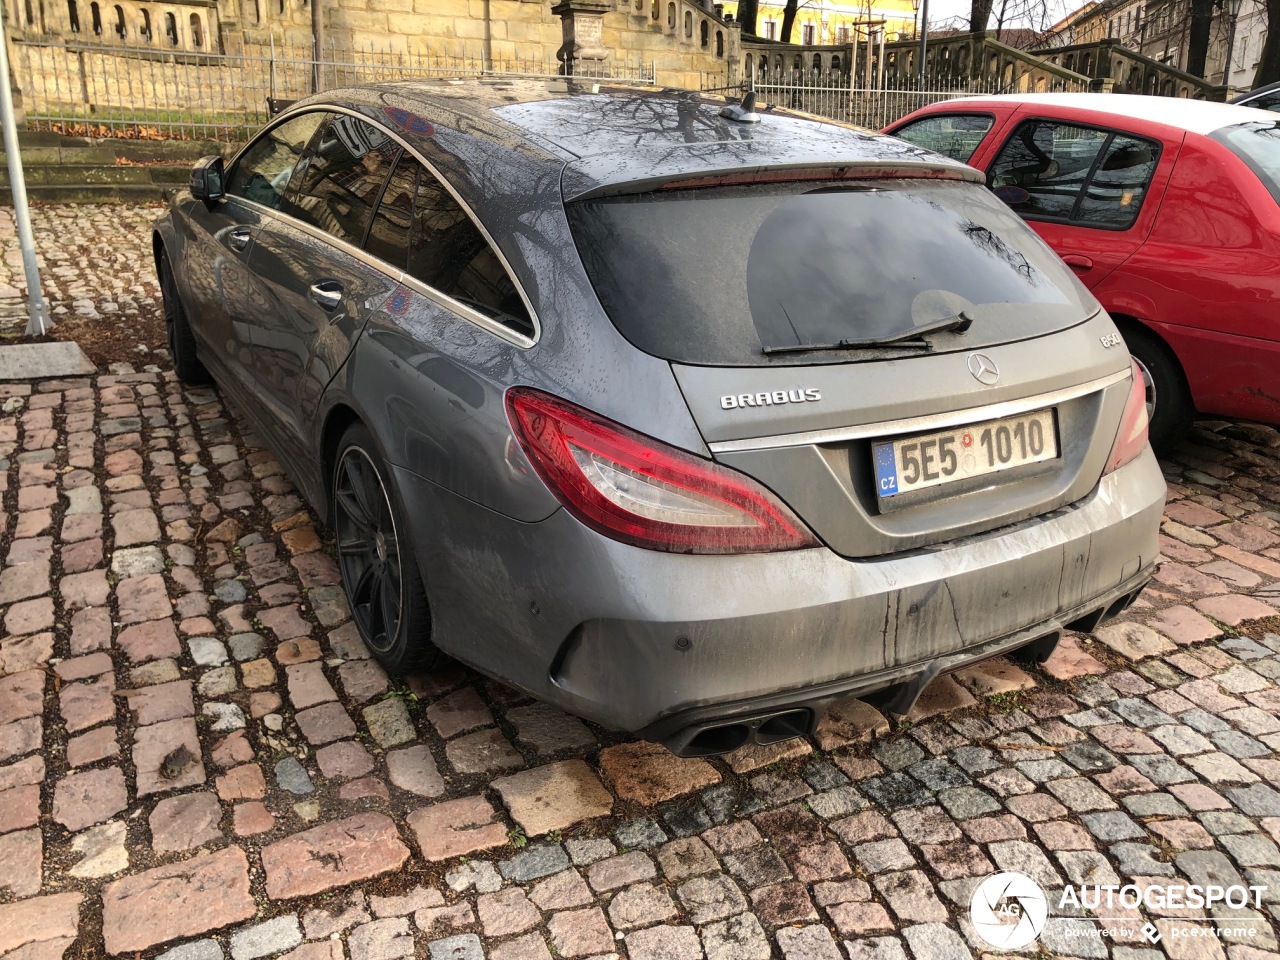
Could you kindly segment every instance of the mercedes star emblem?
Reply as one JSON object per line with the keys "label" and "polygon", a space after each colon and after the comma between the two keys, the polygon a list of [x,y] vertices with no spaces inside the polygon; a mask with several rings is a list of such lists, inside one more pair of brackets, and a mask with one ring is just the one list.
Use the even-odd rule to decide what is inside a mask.
{"label": "mercedes star emblem", "polygon": [[993,360],[984,354],[975,353],[968,356],[967,363],[968,369],[975,379],[985,385],[993,385],[998,382],[1000,375],[999,369]]}

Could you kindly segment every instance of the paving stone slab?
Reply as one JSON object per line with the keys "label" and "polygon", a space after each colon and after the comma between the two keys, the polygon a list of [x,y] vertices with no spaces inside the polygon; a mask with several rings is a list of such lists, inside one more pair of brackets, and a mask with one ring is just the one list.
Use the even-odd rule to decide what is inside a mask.
{"label": "paving stone slab", "polygon": [[396,870],[409,858],[409,850],[401,840],[393,822],[383,814],[370,812],[322,825],[275,842],[263,848],[261,853],[267,896],[274,900],[285,900],[319,893]]}
{"label": "paving stone slab", "polygon": [[529,836],[540,836],[554,830],[561,830],[586,820],[609,815],[613,808],[613,797],[603,786],[593,770],[582,760],[571,760],[546,765],[494,780],[491,785],[501,796],[511,815]]}
{"label": "paving stone slab", "polygon": [[112,882],[103,892],[103,941],[108,953],[116,955],[131,951],[142,951],[175,939],[192,937],[248,919],[256,914],[257,906],[249,891],[248,861],[243,851],[235,846],[214,853],[200,854],[186,861],[161,866]]}

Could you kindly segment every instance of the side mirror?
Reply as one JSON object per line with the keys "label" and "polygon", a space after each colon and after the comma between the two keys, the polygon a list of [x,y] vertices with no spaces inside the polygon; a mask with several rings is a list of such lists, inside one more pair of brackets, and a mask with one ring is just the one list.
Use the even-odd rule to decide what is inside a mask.
{"label": "side mirror", "polygon": [[210,203],[219,199],[224,195],[223,179],[224,171],[224,159],[220,156],[210,156],[201,159],[195,164],[191,175],[189,187],[193,197],[206,203]]}

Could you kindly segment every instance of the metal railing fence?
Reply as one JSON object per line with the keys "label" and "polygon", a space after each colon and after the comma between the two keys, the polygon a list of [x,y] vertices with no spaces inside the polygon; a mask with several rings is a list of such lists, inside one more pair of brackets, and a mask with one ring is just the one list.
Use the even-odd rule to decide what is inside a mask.
{"label": "metal railing fence", "polygon": [[[871,129],[879,129],[926,105],[956,97],[1024,92],[985,77],[955,82],[928,77],[923,87],[913,80],[886,78],[886,87],[852,87],[847,77],[822,78],[801,76],[796,83],[756,82],[752,85],[759,103],[783,107],[849,123]],[[703,92],[712,92],[731,97],[743,96],[748,88],[747,83],[730,86],[705,86]],[[1087,89],[1082,86],[1068,88],[1074,91]]]}
{"label": "metal railing fence", "polygon": [[[93,137],[200,139],[240,142],[269,118],[272,105],[310,95],[318,69],[323,89],[376,81],[453,77],[551,78],[560,76],[558,63],[541,60],[483,61],[469,58],[433,56],[370,48],[362,50],[328,49],[318,61],[310,50],[269,45],[246,48],[246,52],[230,55],[158,50],[153,47],[41,41],[14,43],[14,78],[22,93],[28,128]],[[577,71],[576,78],[651,85],[656,81],[654,65],[610,63],[595,71]]]}

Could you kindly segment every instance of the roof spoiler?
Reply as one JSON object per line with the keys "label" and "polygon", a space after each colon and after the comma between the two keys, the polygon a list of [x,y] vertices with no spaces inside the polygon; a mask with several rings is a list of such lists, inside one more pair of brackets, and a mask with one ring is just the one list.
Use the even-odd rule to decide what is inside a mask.
{"label": "roof spoiler", "polygon": [[891,161],[854,161],[812,162],[695,170],[678,170],[664,176],[655,176],[621,182],[594,185],[574,193],[569,182],[564,183],[566,203],[612,196],[737,185],[806,182],[824,182],[881,179],[934,179],[985,183],[985,176],[974,168],[956,164],[896,159]]}

